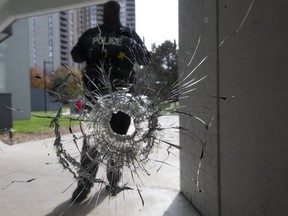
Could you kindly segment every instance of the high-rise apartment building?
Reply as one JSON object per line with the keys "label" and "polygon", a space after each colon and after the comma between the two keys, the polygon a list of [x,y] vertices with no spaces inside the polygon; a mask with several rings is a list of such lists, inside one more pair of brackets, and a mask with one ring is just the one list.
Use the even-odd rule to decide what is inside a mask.
{"label": "high-rise apartment building", "polygon": [[[12,112],[13,119],[29,119],[33,101],[44,106],[43,91],[40,97],[36,98],[31,92],[29,78],[29,69],[34,66],[42,68],[46,67],[46,71],[53,71],[64,63],[71,67],[75,66],[70,55],[70,51],[75,44],[82,33],[87,29],[102,23],[103,8],[100,4],[75,10],[65,11],[26,18],[16,20],[11,26],[12,36],[8,38],[0,44],[0,73],[1,77],[0,82],[0,92],[10,92],[12,96],[12,106],[24,112]],[[119,0],[121,7],[121,21],[123,25],[130,26],[133,30],[135,27],[135,0]]]}
{"label": "high-rise apartment building", "polygon": [[136,25],[135,20],[135,0],[120,0],[121,9],[120,13],[121,19],[122,24],[131,28],[131,29],[135,30]]}
{"label": "high-rise apartment building", "polygon": [[[88,29],[103,23],[102,17],[103,15],[103,5],[94,5],[87,7],[81,8],[74,10],[67,11],[29,18],[30,34],[30,43],[32,46],[30,50],[31,62],[30,60],[31,67],[34,66],[45,67],[46,70],[54,70],[63,64],[70,66],[75,66],[70,55],[70,51],[75,44],[82,33]],[[120,18],[123,25],[128,26],[135,31],[135,0],[119,0],[119,4],[121,5]]]}

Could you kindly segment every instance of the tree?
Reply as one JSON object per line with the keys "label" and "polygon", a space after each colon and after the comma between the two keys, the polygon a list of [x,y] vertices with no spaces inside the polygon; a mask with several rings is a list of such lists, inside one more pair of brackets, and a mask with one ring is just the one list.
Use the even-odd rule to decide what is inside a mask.
{"label": "tree", "polygon": [[83,94],[81,76],[81,72],[77,70],[70,69],[70,71],[65,67],[62,66],[57,69],[53,74],[53,76],[49,76],[50,78],[50,87],[49,89],[51,94],[59,99],[65,103],[70,101],[68,100],[74,99]]}
{"label": "tree", "polygon": [[[44,88],[44,74],[42,69],[38,67],[31,67],[29,71],[30,75],[30,86],[33,88]],[[46,85],[49,81],[49,79],[47,76],[46,79]]]}
{"label": "tree", "polygon": [[[168,95],[168,92],[173,89],[173,98],[169,98],[169,100],[177,100],[178,88],[177,84],[178,82],[178,54],[176,42],[172,43],[172,42],[167,40],[157,47],[154,43],[152,46],[151,55],[151,64],[149,68],[145,67],[138,70],[139,71],[138,76],[138,80],[145,80],[146,76],[152,77],[153,81],[154,90],[158,92],[161,91],[161,93]],[[153,73],[153,75],[150,74]]]}
{"label": "tree", "polygon": [[178,59],[177,46],[175,42],[173,43],[167,40],[157,47],[154,43],[152,46],[151,57],[151,65],[153,69],[159,76],[159,82],[167,82],[171,84],[177,81],[178,77]]}
{"label": "tree", "polygon": [[56,100],[60,100],[65,103],[69,102],[69,100],[74,99],[82,95],[83,95],[82,82],[81,71],[74,69],[68,69],[62,66],[58,68],[55,72],[47,72],[45,78],[46,86],[44,84],[44,73],[42,68],[36,67],[31,67],[29,71],[30,75],[30,87],[33,88],[43,89],[46,87],[46,91],[52,96],[56,98]]}

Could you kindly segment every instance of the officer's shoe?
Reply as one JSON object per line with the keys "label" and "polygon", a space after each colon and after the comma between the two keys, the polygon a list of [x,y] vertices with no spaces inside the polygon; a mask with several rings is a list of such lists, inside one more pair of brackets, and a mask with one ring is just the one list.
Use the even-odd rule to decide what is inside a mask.
{"label": "officer's shoe", "polygon": [[116,160],[112,159],[111,159],[108,164],[107,169],[107,178],[109,182],[109,185],[106,186],[106,190],[109,191],[110,195],[115,196],[121,191],[123,190],[119,185],[120,180],[122,175],[121,168],[116,162]]}
{"label": "officer's shoe", "polygon": [[90,192],[93,185],[94,184],[87,183],[89,184],[78,184],[78,186],[75,190],[72,195],[72,202],[80,202],[84,200]]}

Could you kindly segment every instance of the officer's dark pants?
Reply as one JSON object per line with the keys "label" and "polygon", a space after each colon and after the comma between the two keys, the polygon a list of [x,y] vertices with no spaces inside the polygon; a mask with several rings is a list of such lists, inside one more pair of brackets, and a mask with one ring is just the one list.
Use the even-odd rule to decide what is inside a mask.
{"label": "officer's dark pants", "polygon": [[[84,138],[81,157],[81,165],[85,170],[88,173],[93,177],[96,175],[98,168],[99,165],[96,159],[96,162],[95,159],[98,155],[98,151],[94,148],[91,148],[88,144],[86,138]],[[110,122],[111,127],[114,132],[119,134],[124,135],[126,134],[129,128],[131,121],[131,120],[130,116],[124,113],[119,111],[118,113],[112,115]],[[81,177],[79,183],[89,187],[93,186],[93,183],[85,177]],[[115,176],[110,177],[107,175],[110,185],[114,186],[114,185],[118,183],[120,179]],[[113,161],[114,165],[115,161]]]}

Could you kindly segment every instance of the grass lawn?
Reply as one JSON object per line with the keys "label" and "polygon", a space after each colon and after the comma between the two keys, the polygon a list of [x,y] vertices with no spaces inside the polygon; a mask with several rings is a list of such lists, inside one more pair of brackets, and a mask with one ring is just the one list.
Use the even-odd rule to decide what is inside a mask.
{"label": "grass lawn", "polygon": [[[27,120],[14,120],[13,123],[13,131],[23,133],[36,132],[49,130],[49,126],[52,119],[52,118],[56,116],[56,112],[46,112],[48,113],[40,112],[32,112],[31,119]],[[63,117],[59,120],[61,127],[69,127],[69,119],[67,118]],[[76,121],[72,122],[71,121],[71,125],[78,125],[80,124]]]}
{"label": "grass lawn", "polygon": [[174,110],[178,108],[179,104],[178,102],[165,102],[161,104],[160,107],[162,111],[169,111]]}
{"label": "grass lawn", "polygon": [[[31,115],[31,119],[27,120],[14,120],[13,123],[13,130],[14,132],[23,133],[36,132],[49,130],[50,123],[52,119],[56,116],[56,112],[49,112],[45,113],[40,111],[38,112],[32,112]],[[165,103],[161,104],[161,110],[163,111],[177,108],[177,103],[173,103],[169,102],[170,103]],[[69,127],[70,122],[68,117],[61,117],[59,121],[61,127]],[[72,121],[71,124],[72,126],[76,125],[80,125],[78,121]]]}

